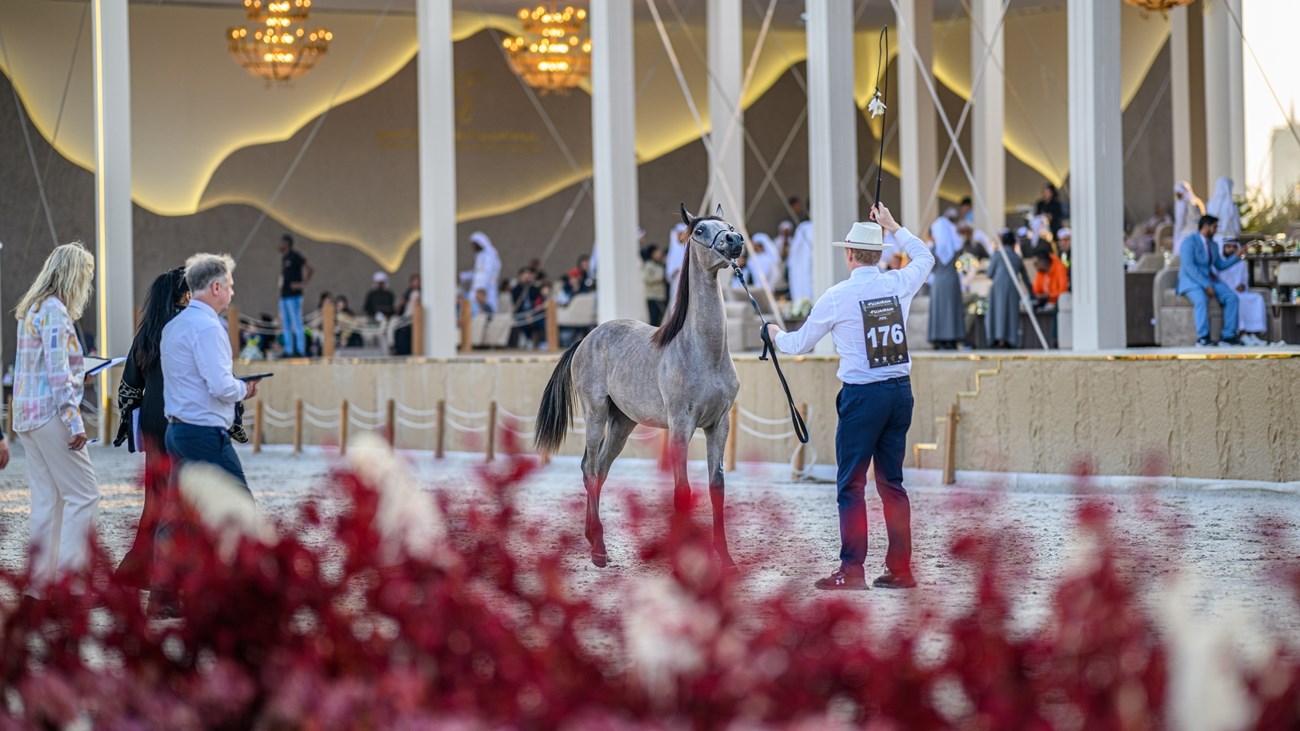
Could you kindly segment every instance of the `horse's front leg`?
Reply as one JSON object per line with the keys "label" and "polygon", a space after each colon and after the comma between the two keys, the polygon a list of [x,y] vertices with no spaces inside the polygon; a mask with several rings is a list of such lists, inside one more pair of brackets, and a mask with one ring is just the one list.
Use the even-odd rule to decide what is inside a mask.
{"label": "horse's front leg", "polygon": [[674,482],[674,511],[679,518],[689,515],[691,504],[691,490],[687,473],[688,450],[695,427],[693,420],[682,420],[674,422],[669,428],[668,443],[668,463],[672,470]]}
{"label": "horse's front leg", "polygon": [[707,456],[710,494],[713,520],[713,546],[723,567],[732,570],[736,565],[729,553],[725,530],[724,513],[725,488],[724,481],[724,463],[725,447],[729,431],[729,421],[724,417],[713,427],[706,429]]}

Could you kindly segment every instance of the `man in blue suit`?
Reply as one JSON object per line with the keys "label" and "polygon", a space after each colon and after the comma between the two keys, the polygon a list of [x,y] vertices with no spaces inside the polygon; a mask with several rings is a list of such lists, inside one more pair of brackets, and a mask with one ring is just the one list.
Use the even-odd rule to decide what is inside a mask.
{"label": "man in blue suit", "polygon": [[1181,259],[1177,288],[1177,293],[1188,298],[1193,304],[1198,347],[1208,347],[1214,345],[1210,338],[1210,321],[1208,309],[1209,298],[1215,297],[1223,308],[1223,323],[1220,345],[1240,345],[1237,334],[1238,316],[1238,297],[1232,289],[1219,280],[1217,272],[1227,269],[1236,263],[1237,257],[1227,258],[1223,257],[1213,239],[1217,231],[1218,217],[1204,214],[1199,221],[1199,231],[1184,238],[1179,249]]}

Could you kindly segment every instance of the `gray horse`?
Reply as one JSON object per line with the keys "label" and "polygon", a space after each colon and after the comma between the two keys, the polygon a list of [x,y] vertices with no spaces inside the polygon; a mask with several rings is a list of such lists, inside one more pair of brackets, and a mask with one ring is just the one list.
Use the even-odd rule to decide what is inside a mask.
{"label": "gray horse", "polygon": [[743,239],[723,218],[720,205],[715,216],[694,218],[682,206],[681,215],[690,232],[686,261],[672,314],[658,330],[634,319],[605,322],[564,353],[545,390],[537,419],[535,445],[540,453],[551,454],[560,448],[572,423],[570,408],[575,387],[581,401],[586,425],[586,445],[581,467],[587,496],[585,534],[591,546],[591,562],[602,568],[608,561],[599,512],[600,492],[613,462],[638,424],[667,430],[675,485],[674,508],[684,513],[690,506],[690,488],[686,473],[688,444],[697,427],[705,429],[715,551],[724,567],[735,567],[727,548],[723,516],[724,491],[723,458],[729,426],[728,417],[740,384],[726,342],[725,313],[716,274],[743,252]]}

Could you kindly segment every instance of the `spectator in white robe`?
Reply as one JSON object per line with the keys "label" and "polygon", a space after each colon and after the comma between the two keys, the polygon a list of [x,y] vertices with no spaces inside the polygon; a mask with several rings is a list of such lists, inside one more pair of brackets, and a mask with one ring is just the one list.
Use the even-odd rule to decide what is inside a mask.
{"label": "spectator in white robe", "polygon": [[752,251],[749,256],[748,264],[753,276],[753,281],[760,286],[775,291],[780,287],[782,276],[782,261],[770,236],[764,233],[755,233],[752,238]]}
{"label": "spectator in white robe", "polygon": [[472,294],[480,290],[486,293],[486,301],[492,312],[497,312],[497,298],[502,262],[490,239],[482,231],[475,231],[468,237],[476,252],[474,270],[460,273],[460,280],[469,283],[469,290]]}
{"label": "spectator in white robe", "polygon": [[1236,239],[1230,238],[1221,243],[1221,250],[1225,259],[1236,259],[1236,263],[1228,268],[1218,272],[1218,279],[1235,292],[1238,298],[1238,334],[1243,345],[1254,346],[1268,345],[1266,333],[1268,329],[1266,300],[1260,292],[1249,291],[1248,272],[1248,264],[1245,260],[1237,258],[1240,252],[1240,244]]}
{"label": "spectator in white robe", "polygon": [[687,226],[683,223],[678,223],[671,229],[668,239],[668,250],[665,267],[669,290],[668,306],[670,311],[676,299],[678,284],[686,259],[686,240]]}
{"label": "spectator in white robe", "polygon": [[1175,200],[1174,229],[1174,237],[1175,247],[1179,246],[1186,237],[1199,231],[1198,225],[1200,218],[1207,212],[1204,204],[1194,193],[1189,182],[1179,182],[1174,186]]}
{"label": "spectator in white robe", "polygon": [[1217,180],[1215,193],[1205,207],[1206,214],[1216,216],[1219,220],[1219,225],[1215,240],[1222,243],[1230,239],[1234,239],[1241,233],[1241,222],[1239,209],[1233,197],[1233,181],[1228,176],[1222,176]]}
{"label": "spectator in white robe", "polygon": [[791,242],[789,256],[787,260],[787,270],[790,298],[796,303],[804,299],[814,301],[813,282],[813,226],[811,221],[805,221],[796,226]]}

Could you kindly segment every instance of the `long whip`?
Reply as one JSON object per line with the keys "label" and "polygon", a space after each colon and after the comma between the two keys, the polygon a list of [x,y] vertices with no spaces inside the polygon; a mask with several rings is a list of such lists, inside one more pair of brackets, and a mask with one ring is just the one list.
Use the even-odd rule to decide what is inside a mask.
{"label": "long whip", "polygon": [[885,149],[885,119],[887,108],[884,100],[887,96],[888,82],[885,66],[888,56],[888,25],[882,27],[880,36],[876,82],[874,94],[867,106],[871,118],[881,117],[881,130],[876,183],[874,203],[879,203],[883,174],[883,160]]}

